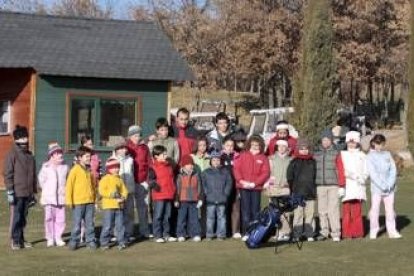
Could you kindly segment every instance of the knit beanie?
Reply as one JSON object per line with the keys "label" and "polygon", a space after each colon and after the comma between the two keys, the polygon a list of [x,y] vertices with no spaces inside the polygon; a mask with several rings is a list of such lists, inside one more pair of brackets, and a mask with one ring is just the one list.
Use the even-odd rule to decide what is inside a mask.
{"label": "knit beanie", "polygon": [[48,156],[49,158],[54,155],[52,154],[59,153],[63,153],[63,150],[62,149],[57,142],[52,142],[48,144]]}
{"label": "knit beanie", "polygon": [[110,159],[107,159],[105,166],[106,166],[106,170],[108,171],[113,168],[118,168],[120,167],[120,163],[116,158],[112,157],[108,158]]}
{"label": "knit beanie", "polygon": [[310,150],[310,145],[307,139],[301,138],[299,140],[298,138],[297,145],[297,149],[299,150],[303,148],[308,148],[306,149]]}
{"label": "knit beanie", "polygon": [[346,143],[351,142],[359,143],[361,142],[360,133],[356,131],[350,131],[346,133],[346,137],[345,141]]}
{"label": "knit beanie", "polygon": [[181,162],[182,166],[183,166],[190,165],[188,164],[194,165],[194,163],[193,159],[191,155],[184,155],[182,158]]}
{"label": "knit beanie", "polygon": [[28,138],[28,131],[26,127],[18,125],[16,125],[16,127],[13,133],[14,140],[17,140],[23,138]]}
{"label": "knit beanie", "polygon": [[333,135],[332,130],[328,129],[325,129],[322,133],[320,139],[321,137],[321,141],[323,138],[327,138],[331,140],[332,142],[333,138]]}
{"label": "knit beanie", "polygon": [[132,136],[136,134],[140,134],[141,132],[141,127],[137,125],[133,125],[129,127],[128,132],[128,136]]}
{"label": "knit beanie", "polygon": [[217,151],[214,151],[210,153],[210,157],[211,159],[216,158],[221,159],[221,152]]}

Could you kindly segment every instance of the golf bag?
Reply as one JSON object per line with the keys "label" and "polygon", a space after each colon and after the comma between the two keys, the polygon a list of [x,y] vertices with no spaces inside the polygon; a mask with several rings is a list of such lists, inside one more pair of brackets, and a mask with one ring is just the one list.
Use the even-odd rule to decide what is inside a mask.
{"label": "golf bag", "polygon": [[290,196],[284,196],[278,197],[260,212],[258,220],[252,222],[248,228],[246,235],[248,235],[248,239],[246,241],[246,246],[250,249],[254,249],[259,247],[261,243],[266,242],[269,238],[274,229],[280,227],[280,219],[282,215],[286,212],[290,212],[299,206],[305,206],[305,202],[303,197],[298,195],[292,195]]}

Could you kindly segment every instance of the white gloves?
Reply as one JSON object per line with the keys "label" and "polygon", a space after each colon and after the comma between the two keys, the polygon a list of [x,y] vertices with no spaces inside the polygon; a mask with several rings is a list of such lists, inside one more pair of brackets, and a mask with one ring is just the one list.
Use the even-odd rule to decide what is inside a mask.
{"label": "white gloves", "polygon": [[145,181],[139,184],[141,185],[145,188],[144,189],[148,191],[149,187],[149,184]]}
{"label": "white gloves", "polygon": [[341,198],[345,196],[345,188],[339,188],[338,191],[338,197]]}
{"label": "white gloves", "polygon": [[179,201],[175,201],[174,203],[174,207],[177,208],[178,208],[180,204],[179,205]]}
{"label": "white gloves", "polygon": [[255,187],[255,183],[251,182],[244,181],[242,184],[244,189],[254,189]]}
{"label": "white gloves", "polygon": [[197,205],[196,204],[197,209],[201,208],[203,204],[202,200],[198,200]]}
{"label": "white gloves", "polygon": [[264,189],[268,189],[270,185],[269,181],[268,183],[267,181],[263,186]]}

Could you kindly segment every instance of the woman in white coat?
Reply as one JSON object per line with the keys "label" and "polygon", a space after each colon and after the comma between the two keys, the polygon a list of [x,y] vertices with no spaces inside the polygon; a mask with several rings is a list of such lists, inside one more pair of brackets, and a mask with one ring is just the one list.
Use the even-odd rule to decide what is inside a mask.
{"label": "woman in white coat", "polygon": [[360,133],[355,131],[349,131],[346,135],[347,150],[341,151],[340,156],[337,160],[338,177],[339,187],[338,194],[342,199],[342,234],[343,238],[360,238],[364,236],[364,230],[362,216],[362,202],[366,200],[366,181],[369,174],[367,169],[366,156],[360,149]]}

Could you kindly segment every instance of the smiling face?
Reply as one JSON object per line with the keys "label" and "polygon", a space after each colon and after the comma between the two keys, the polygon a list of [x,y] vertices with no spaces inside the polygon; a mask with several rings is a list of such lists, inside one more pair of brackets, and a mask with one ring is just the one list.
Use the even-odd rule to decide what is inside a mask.
{"label": "smiling face", "polygon": [[331,139],[330,139],[326,137],[324,137],[323,139],[322,137],[321,143],[323,148],[326,149],[330,148],[332,144],[332,143]]}
{"label": "smiling face", "polygon": [[158,137],[164,139],[168,137],[168,133],[169,131],[168,127],[164,126],[162,126],[157,129],[157,133]]}
{"label": "smiling face", "polygon": [[90,165],[91,159],[91,154],[89,153],[85,153],[85,154],[81,156],[78,158],[79,162],[79,164],[85,167],[89,165]]}
{"label": "smiling face", "polygon": [[288,136],[288,130],[284,129],[281,129],[277,131],[277,133],[278,137],[283,138],[287,138]]}
{"label": "smiling face", "polygon": [[50,159],[53,163],[58,164],[62,162],[63,162],[63,153],[59,151],[57,152],[55,152],[50,158]]}
{"label": "smiling face", "polygon": [[204,154],[205,153],[207,149],[207,145],[206,141],[202,140],[200,140],[199,142],[198,140],[197,149],[197,153],[202,154]]}
{"label": "smiling face", "polygon": [[216,129],[217,127],[218,132],[223,133],[227,133],[229,125],[226,119],[220,119],[222,120],[218,120],[216,124]]}
{"label": "smiling face", "polygon": [[259,154],[260,152],[260,146],[259,142],[253,141],[252,141],[250,145],[250,152],[253,154]]}
{"label": "smiling face", "polygon": [[385,145],[385,143],[373,143],[373,146],[374,150],[379,151],[383,150]]}
{"label": "smiling face", "polygon": [[167,162],[167,158],[168,158],[167,152],[163,152],[160,154],[155,156],[155,159],[159,162]]}
{"label": "smiling face", "polygon": [[288,153],[289,149],[287,146],[283,145],[277,145],[277,152],[283,155],[284,154]]}
{"label": "smiling face", "polygon": [[299,155],[308,155],[309,153],[309,149],[306,147],[303,147],[299,148],[299,152],[298,150]]}
{"label": "smiling face", "polygon": [[223,151],[228,154],[233,153],[234,151],[234,141],[230,140],[228,140],[224,143],[223,147]]}

